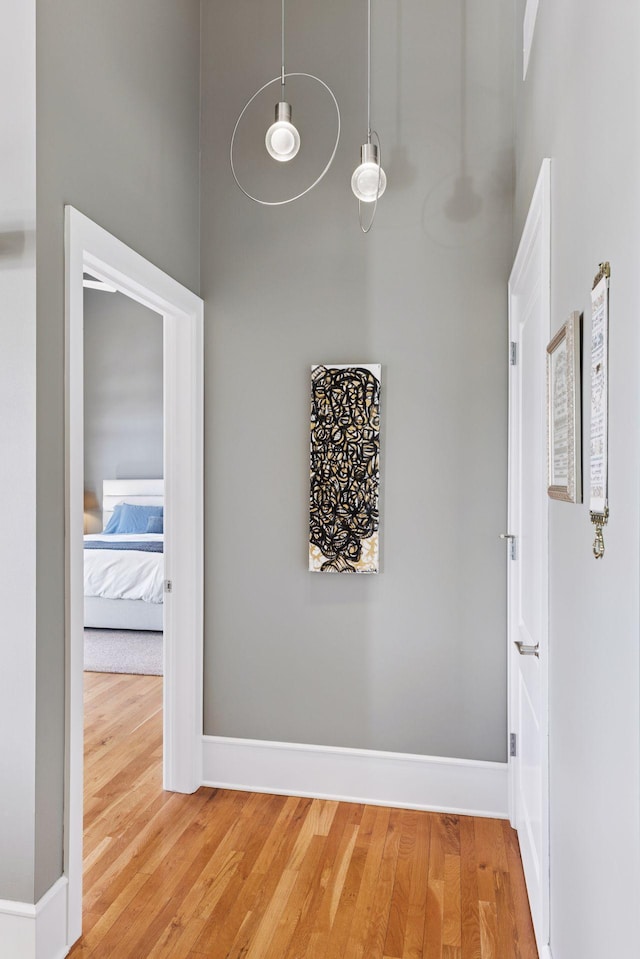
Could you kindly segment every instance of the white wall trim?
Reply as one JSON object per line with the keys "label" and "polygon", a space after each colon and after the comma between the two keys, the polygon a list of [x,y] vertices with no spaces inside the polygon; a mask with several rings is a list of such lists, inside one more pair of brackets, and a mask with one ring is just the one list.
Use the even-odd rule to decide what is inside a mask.
{"label": "white wall trim", "polygon": [[213,787],[336,800],[467,815],[508,818],[507,764],[370,750],[241,739],[212,736],[203,736],[203,784]]}
{"label": "white wall trim", "polygon": [[3,956],[22,959],[61,959],[68,954],[69,947],[67,939],[68,880],[63,875],[36,904],[0,900],[0,942]]}
{"label": "white wall trim", "polygon": [[65,254],[66,382],[65,386],[66,452],[67,676],[67,765],[65,807],[65,873],[69,880],[69,941],[72,945],[82,932],[83,735],[83,472],[84,450],[83,411],[83,274],[84,270],[164,317],[165,576],[173,582],[171,594],[165,594],[164,615],[164,734],[163,767],[165,789],[187,793],[195,791],[201,783],[203,674],[203,338],[203,300],[75,209],[65,207]]}

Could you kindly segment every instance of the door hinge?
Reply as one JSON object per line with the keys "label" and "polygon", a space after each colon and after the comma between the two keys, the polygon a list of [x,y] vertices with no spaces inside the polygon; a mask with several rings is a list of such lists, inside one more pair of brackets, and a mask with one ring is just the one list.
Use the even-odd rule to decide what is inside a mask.
{"label": "door hinge", "polygon": [[511,733],[509,739],[509,753],[510,757],[517,757],[517,736],[515,733]]}
{"label": "door hinge", "polygon": [[510,365],[515,366],[517,362],[517,343],[514,341],[510,341]]}
{"label": "door hinge", "polygon": [[168,579],[164,581],[164,592],[167,593],[171,593],[172,591],[172,580]]}

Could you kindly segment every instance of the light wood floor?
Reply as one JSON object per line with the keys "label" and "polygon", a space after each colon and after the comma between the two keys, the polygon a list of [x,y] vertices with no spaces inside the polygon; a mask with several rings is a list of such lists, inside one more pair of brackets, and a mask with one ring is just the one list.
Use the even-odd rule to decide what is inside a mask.
{"label": "light wood floor", "polygon": [[69,955],[78,959],[363,959],[537,959],[516,836],[506,822],[333,802],[226,791],[203,788],[192,796],[164,793],[161,787],[161,677],[86,674],[86,755],[84,936]]}

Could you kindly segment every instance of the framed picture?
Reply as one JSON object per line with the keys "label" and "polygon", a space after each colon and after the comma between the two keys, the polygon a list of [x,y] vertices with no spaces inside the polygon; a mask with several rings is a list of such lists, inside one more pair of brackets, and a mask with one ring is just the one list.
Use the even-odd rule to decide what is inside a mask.
{"label": "framed picture", "polygon": [[548,497],[577,504],[582,501],[581,422],[581,314],[574,311],[547,347],[547,421],[548,443]]}
{"label": "framed picture", "polygon": [[605,549],[602,528],[607,524],[609,515],[608,498],[608,394],[609,286],[611,270],[609,262],[602,262],[594,280],[591,297],[592,301],[591,334],[591,399],[589,501],[590,518],[596,530],[593,552],[595,559],[603,558]]}
{"label": "framed picture", "polygon": [[314,572],[345,573],[379,573],[379,477],[381,364],[312,365],[311,375],[310,478],[309,571]]}

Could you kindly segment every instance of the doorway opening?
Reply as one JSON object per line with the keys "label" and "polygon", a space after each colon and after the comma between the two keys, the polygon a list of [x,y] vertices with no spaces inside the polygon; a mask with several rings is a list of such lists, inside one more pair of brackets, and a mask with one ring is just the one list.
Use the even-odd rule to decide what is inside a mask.
{"label": "doorway opening", "polygon": [[164,443],[163,464],[163,531],[165,558],[163,575],[164,665],[163,712],[163,785],[166,790],[191,793],[201,785],[202,711],[202,628],[203,376],[202,372],[203,300],[70,206],[65,209],[66,331],[66,461],[67,678],[67,759],[65,809],[65,873],[68,880],[68,945],[78,940],[82,930],[83,795],[84,566],[85,490],[84,461],[84,281],[88,274],[93,280],[109,286],[162,318]]}
{"label": "doorway opening", "polygon": [[162,675],[163,590],[164,578],[163,522],[164,514],[163,317],[85,272],[83,279],[84,342],[84,585],[85,671],[113,673]]}
{"label": "doorway opening", "polygon": [[150,782],[158,790],[162,781],[162,699],[163,671],[164,513],[163,318],[85,271],[83,278],[84,434],[84,733],[85,784],[83,838],[85,870],[84,904],[108,878],[89,864],[104,845],[105,822],[109,822],[109,841],[124,834],[125,824],[143,819]]}

